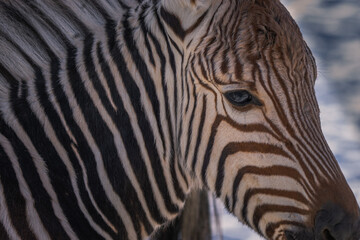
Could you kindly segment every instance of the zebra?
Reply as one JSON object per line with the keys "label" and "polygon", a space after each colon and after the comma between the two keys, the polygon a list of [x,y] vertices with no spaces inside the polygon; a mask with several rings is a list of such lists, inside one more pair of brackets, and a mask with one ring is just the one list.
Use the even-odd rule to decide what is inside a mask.
{"label": "zebra", "polygon": [[296,24],[279,0],[25,0],[0,0],[0,239],[145,239],[180,213],[189,191],[196,188],[207,189],[223,201],[229,212],[266,239],[360,239],[360,217],[359,206],[322,134],[314,86],[317,77],[315,61]]}

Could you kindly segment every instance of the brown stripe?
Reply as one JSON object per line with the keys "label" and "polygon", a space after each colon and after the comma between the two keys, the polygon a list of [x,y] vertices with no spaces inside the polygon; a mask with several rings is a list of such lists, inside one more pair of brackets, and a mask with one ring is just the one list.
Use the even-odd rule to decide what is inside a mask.
{"label": "brown stripe", "polygon": [[297,181],[304,188],[303,184],[301,184],[302,177],[301,175],[296,169],[284,166],[276,165],[274,166],[262,168],[253,166],[246,166],[238,170],[237,176],[234,179],[232,196],[233,202],[232,210],[234,210],[236,202],[237,202],[237,194],[236,194],[239,187],[243,178],[246,174],[250,174],[264,176],[283,176],[291,178]]}
{"label": "brown stripe", "polygon": [[294,191],[283,190],[277,189],[269,189],[261,188],[263,189],[256,188],[258,189],[248,189],[245,194],[243,202],[243,205],[241,213],[245,222],[248,224],[247,219],[247,207],[250,200],[253,196],[258,194],[269,195],[278,197],[282,197],[292,199],[301,202],[307,206],[311,206],[311,205],[308,201],[301,193]]}
{"label": "brown stripe", "polygon": [[[206,171],[210,161],[210,157],[212,152],[216,134],[217,134],[218,128],[223,121],[235,128],[241,132],[262,132],[267,133],[274,137],[274,138],[278,139],[277,136],[272,133],[269,129],[264,126],[259,124],[241,125],[224,116],[218,116],[212,125],[211,130],[211,134],[208,141],[206,150],[203,162],[202,170],[201,174],[204,184],[206,184]],[[219,161],[218,169],[222,169],[224,167],[221,167],[221,163]]]}
{"label": "brown stripe", "polygon": [[309,212],[310,211],[291,206],[286,206],[276,205],[267,204],[259,206],[255,209],[253,216],[253,223],[257,232],[261,233],[259,223],[261,219],[266,213],[273,212],[282,212],[295,213],[303,215],[309,214]]}
{"label": "brown stripe", "polygon": [[[291,128],[291,124],[285,120],[287,120],[287,119],[283,109],[279,104],[280,101],[277,98],[273,88],[271,84],[270,84],[270,91],[265,85],[265,84],[264,80],[261,74],[259,77],[261,85],[263,86],[264,90],[265,90],[272,101],[275,107],[275,111],[276,111],[282,124],[286,129],[287,132],[300,143],[302,142],[296,137],[296,136],[293,129]],[[295,149],[293,145],[288,141],[291,144],[287,144],[287,147],[293,149],[292,153],[296,155],[299,163],[302,167],[308,179],[311,181],[311,182],[313,186],[315,181],[313,175],[309,171],[307,167],[305,166],[303,161],[300,161],[301,157],[300,159],[298,152],[299,150]],[[270,74],[270,68],[269,64],[265,61],[264,61],[267,70],[268,80],[271,83]],[[265,116],[269,124],[273,126],[275,129],[275,125]],[[314,168],[313,162],[309,161],[308,160],[308,164],[312,167],[310,168]],[[283,136],[279,129],[279,133],[282,137]],[[312,158],[315,159],[317,158]]]}
{"label": "brown stripe", "polygon": [[[311,159],[320,159],[325,156],[321,156],[321,155],[307,139],[303,132],[304,131],[299,131],[300,135],[304,141],[304,142],[299,139],[296,135],[294,131],[291,127],[287,127],[291,123],[287,122],[286,125],[285,125],[291,136],[293,136],[296,141],[300,143],[303,148],[310,156]],[[300,126],[294,115],[295,110],[294,110],[290,99],[289,92],[284,83],[285,82],[280,75],[275,66],[274,60],[270,57],[271,68],[274,72],[276,77],[279,81],[280,85],[287,100],[289,109],[289,113],[294,120],[295,125],[296,124],[297,129],[304,129],[304,128]],[[322,164],[319,164],[319,161],[313,161],[323,174],[331,179],[331,177],[328,173],[324,168]],[[280,119],[286,119],[286,114],[285,112],[278,103],[280,102],[278,98],[276,102],[277,108],[281,109],[281,115],[279,115]],[[284,62],[284,66],[287,68],[282,52],[280,51],[281,52],[282,62]],[[276,95],[273,89],[271,84],[269,84],[273,94],[276,99]],[[309,147],[314,152],[316,156],[315,156],[306,148]],[[269,73],[270,66],[266,63],[267,68]],[[324,150],[323,148],[324,152],[326,152],[325,148]]]}

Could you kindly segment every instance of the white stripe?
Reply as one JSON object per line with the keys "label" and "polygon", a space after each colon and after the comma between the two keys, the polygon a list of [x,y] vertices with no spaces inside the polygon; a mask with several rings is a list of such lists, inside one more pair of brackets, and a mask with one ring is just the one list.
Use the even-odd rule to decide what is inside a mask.
{"label": "white stripe", "polygon": [[[127,80],[121,79],[121,75],[112,59],[108,48],[104,48],[104,55],[106,59],[113,74],[117,89],[123,101],[125,109],[129,114],[130,119],[134,133],[140,148],[147,170],[147,171],[155,198],[161,213],[164,216],[170,217],[165,208],[164,200],[163,200],[157,185],[150,161],[147,151],[144,146],[145,146],[144,140],[140,128],[137,123],[138,121],[136,114],[131,103],[130,97],[125,90],[126,89],[123,82]],[[146,101],[142,100],[143,108],[147,113],[146,115],[151,125],[155,138],[157,150],[159,154],[163,151],[160,143],[161,141],[156,139],[161,139],[154,114],[150,109],[152,109],[151,101],[147,97]],[[132,61],[128,61],[127,67],[130,73],[134,73],[135,72],[136,76],[132,76],[136,82],[136,83],[139,88],[142,98],[146,95],[146,91],[142,83],[138,82],[143,80],[139,79],[140,74],[137,71],[135,67],[132,63]],[[126,55],[123,55],[124,59],[132,59],[128,52]],[[146,111],[151,111],[149,113]]]}
{"label": "white stripe", "polygon": [[188,172],[183,169],[184,176],[185,175],[186,180],[185,182],[185,180],[182,175],[179,168],[177,161],[179,161],[179,159],[177,158],[175,158],[174,166],[175,168],[176,177],[179,183],[181,191],[185,194],[189,193],[191,188],[186,186],[186,181],[187,181],[189,184],[189,178],[190,178],[187,173]]}
{"label": "white stripe", "polygon": [[[164,173],[165,178],[172,202],[178,205],[183,205],[183,200],[178,199],[173,185],[169,161],[173,154],[172,149],[173,139],[170,139],[170,131],[167,118],[165,101],[168,101],[170,112],[171,130],[173,134],[173,138],[177,139],[177,130],[175,124],[175,112],[178,110],[173,108],[175,99],[173,93],[174,85],[174,81],[173,73],[170,66],[170,61],[167,48],[165,48],[166,44],[165,39],[161,39],[158,37],[157,39],[160,45],[163,47],[162,52],[165,57],[165,70],[164,81],[167,86],[167,94],[170,99],[165,99],[164,90],[160,81],[162,78],[160,69],[161,63],[160,58],[151,39],[149,41],[155,62],[156,68],[148,67],[149,73],[154,81],[156,93],[159,103],[160,114],[165,141],[167,151],[164,158],[166,167]],[[149,59],[148,53],[143,46],[145,46],[144,36],[141,31],[134,31],[134,38],[138,40],[136,42],[139,52],[143,55],[143,59],[145,60]],[[160,138],[157,137],[158,132],[156,131],[157,127],[156,121],[151,123],[154,130],[154,134],[156,138],[156,144],[161,160],[162,158],[161,152],[163,152]],[[182,86],[178,86],[178,98],[182,97],[180,92],[179,94],[179,89]],[[153,14],[149,14],[145,17],[151,18]],[[163,36],[159,32],[156,36]],[[180,104],[176,104],[177,108]],[[181,82],[180,80],[175,82]]]}
{"label": "white stripe", "polygon": [[[93,85],[86,73],[85,66],[81,65],[78,69],[82,79],[84,79],[84,85],[93,103],[98,111],[104,122],[109,129],[113,136],[113,139],[115,144],[119,159],[124,168],[127,175],[137,194],[138,194],[139,200],[146,214],[147,218],[150,222],[152,226],[156,225],[155,221],[152,218],[145,198],[143,194],[142,188],[138,181],[130,163],[127,153],[127,151],[123,143],[123,140],[119,131],[117,127],[113,121],[111,117],[102,104],[100,98],[95,90]],[[83,62],[82,59],[78,59],[79,62]],[[97,73],[101,76],[102,74]]]}
{"label": "white stripe", "polygon": [[[43,186],[51,198],[52,199],[51,203],[55,214],[58,218],[61,224],[65,231],[71,239],[78,239],[68,222],[59,204],[59,201],[51,183],[50,179],[47,173],[48,173],[47,167],[44,161],[39,154],[33,144],[31,140],[24,130],[21,125],[16,118],[9,107],[6,107],[7,104],[4,102],[0,104],[3,114],[4,120],[9,123],[9,125],[14,131],[19,139],[21,139],[26,148],[30,154],[35,165],[40,178],[42,182]],[[3,111],[6,110],[6,112]]]}
{"label": "white stripe", "polygon": [[[114,102],[113,97],[112,99],[110,88],[105,77],[102,73],[102,68],[101,68],[99,60],[97,56],[97,45],[95,41],[94,45],[94,49],[93,54],[92,52],[95,67],[95,71],[102,74],[98,74],[98,75],[100,82],[106,93],[106,95],[112,106],[115,111],[117,111],[117,107]],[[101,52],[103,55],[102,45],[100,45]]]}
{"label": "white stripe", "polygon": [[75,145],[73,144],[71,144],[71,146],[78,160],[82,170],[84,183],[85,183],[85,187],[91,201],[91,202],[95,208],[98,213],[109,227],[116,233],[118,233],[117,229],[114,226],[101,211],[98,206],[95,200],[94,199],[88,183],[88,178],[85,166],[83,161],[79,154],[77,149]]}
{"label": "white stripe", "polygon": [[[37,97],[36,92],[34,84],[29,84],[29,94],[28,99],[30,107],[36,116],[38,120],[44,129],[43,129],[48,139],[51,143],[59,157],[64,164],[69,175],[71,182],[72,187],[77,201],[77,203],[84,215],[87,220],[94,230],[100,234],[100,235],[106,239],[112,238],[100,227],[96,224],[87,210],[87,209],[81,198],[76,176],[75,171],[69,158],[68,154],[58,139],[54,129],[52,127],[51,123],[46,115],[43,111],[42,107],[37,100],[38,96]],[[61,192],[57,194],[62,194]]]}
{"label": "white stripe", "polygon": [[[157,184],[157,183],[154,171],[152,167],[150,158],[148,154],[142,132],[138,124],[137,118],[132,106],[128,95],[125,91],[120,89],[126,89],[123,84],[117,84],[118,88],[118,91],[122,93],[121,96],[123,100],[125,105],[125,109],[130,113],[129,115],[134,132],[135,135],[140,148],[141,154],[145,164],[155,198],[158,206],[162,215],[167,217],[172,218],[174,214],[170,214],[166,209],[164,200]],[[154,112],[152,110],[152,106],[151,101],[148,96],[145,87],[142,82],[140,74],[137,70],[136,65],[130,60],[131,56],[129,52],[124,50],[123,55],[124,59],[130,59],[127,62],[127,67],[134,80],[139,88],[141,96],[141,101],[145,114],[147,117],[152,129],[151,130],[154,134],[158,132],[157,123]],[[167,175],[166,173],[168,167],[165,165],[168,165],[162,157],[157,149],[156,151],[159,153],[160,160],[162,164],[162,169],[165,179]],[[166,187],[169,189],[169,186]]]}
{"label": "white stripe", "polygon": [[62,72],[60,79],[62,79],[61,83],[63,87],[69,101],[72,112],[74,119],[78,125],[85,137],[94,155],[96,162],[97,171],[102,185],[104,189],[106,195],[116,210],[123,222],[127,231],[129,239],[136,239],[136,232],[134,227],[130,216],[122,202],[120,198],[115,192],[113,188],[107,175],[101,153],[94,139],[91,134],[85,119],[75,99],[74,93],[73,93],[69,84],[66,72]]}
{"label": "white stripe", "polygon": [[[163,155],[160,153],[164,153],[165,157],[170,155],[171,141],[168,127],[167,123],[166,114],[165,104],[160,104],[159,109],[162,123],[162,129],[164,133],[164,139],[165,143],[164,143],[167,153],[163,147],[163,143],[160,136],[160,129],[158,129],[156,121],[154,126],[152,126],[157,148],[160,155]],[[161,67],[160,69],[161,64],[159,56],[156,51],[153,41],[149,38],[148,38],[155,64],[156,67],[148,67],[149,72],[153,79],[161,79]],[[157,97],[159,98],[159,102],[164,102],[169,100],[164,98],[163,90],[161,82],[159,80],[158,82],[154,81],[154,83],[157,93]],[[144,47],[144,51],[142,52],[144,60],[149,59],[149,54]],[[141,35],[142,40],[144,40],[143,34]],[[149,62],[148,66],[152,66]],[[145,42],[143,42],[143,43],[145,47]]]}

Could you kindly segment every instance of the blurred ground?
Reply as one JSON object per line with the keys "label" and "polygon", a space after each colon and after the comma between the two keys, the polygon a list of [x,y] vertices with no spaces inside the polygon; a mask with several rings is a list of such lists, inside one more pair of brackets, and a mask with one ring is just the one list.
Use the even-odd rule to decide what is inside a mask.
{"label": "blurred ground", "polygon": [[[284,0],[282,1],[300,26],[305,38],[317,60],[319,76],[316,86],[318,100],[320,105],[321,113],[322,127],[326,138],[360,204],[360,0]],[[221,219],[222,232],[224,240],[261,240],[254,232],[238,223],[237,219],[226,213],[223,207],[219,201],[217,207],[222,212]],[[215,228],[213,239],[220,239]]]}

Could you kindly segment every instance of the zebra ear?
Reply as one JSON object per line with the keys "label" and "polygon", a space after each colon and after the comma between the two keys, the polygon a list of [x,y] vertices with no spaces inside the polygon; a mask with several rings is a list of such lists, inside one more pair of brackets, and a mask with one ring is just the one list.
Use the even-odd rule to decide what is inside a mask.
{"label": "zebra ear", "polygon": [[202,16],[210,8],[211,4],[215,0],[161,0],[161,15],[163,19],[175,34],[183,41],[186,36],[186,30],[192,28],[192,26],[197,25],[202,21],[198,21],[204,18],[200,16]]}

